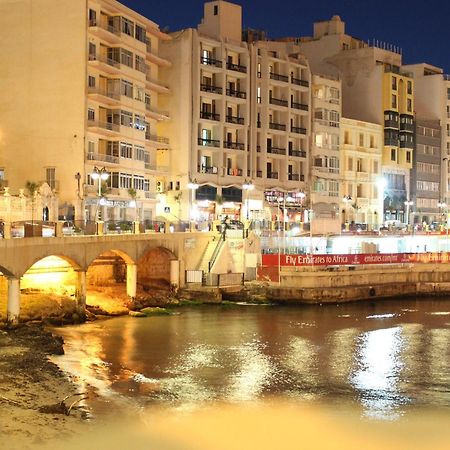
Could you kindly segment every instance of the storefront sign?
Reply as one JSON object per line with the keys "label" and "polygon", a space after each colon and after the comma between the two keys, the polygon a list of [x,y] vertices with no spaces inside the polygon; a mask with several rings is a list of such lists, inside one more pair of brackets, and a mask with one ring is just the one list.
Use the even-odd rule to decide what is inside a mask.
{"label": "storefront sign", "polygon": [[378,253],[372,254],[298,254],[289,255],[267,254],[262,254],[262,266],[277,266],[290,267],[313,266],[336,266],[357,265],[380,264],[396,264],[419,263],[446,263],[450,262],[450,253],[439,253],[396,253],[382,254]]}

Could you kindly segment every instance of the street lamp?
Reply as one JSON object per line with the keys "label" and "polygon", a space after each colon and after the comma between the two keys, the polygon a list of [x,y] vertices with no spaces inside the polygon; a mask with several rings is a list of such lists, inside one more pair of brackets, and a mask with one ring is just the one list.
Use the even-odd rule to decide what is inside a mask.
{"label": "street lamp", "polygon": [[352,201],[352,197],[349,195],[344,195],[343,200],[345,206],[344,207],[344,225],[347,232],[349,228],[348,219],[348,207],[347,205]]}
{"label": "street lamp", "polygon": [[[104,167],[100,169],[95,166],[94,167],[92,174],[91,172],[91,177],[94,181],[98,179],[98,189],[99,205],[100,207],[100,199],[102,196],[101,190],[102,188],[102,182],[107,180],[109,177],[109,173],[108,173],[106,168]],[[98,220],[100,220],[100,208],[99,206],[98,209]]]}
{"label": "street lamp", "polygon": [[249,191],[253,190],[255,186],[254,185],[251,180],[244,180],[242,187],[245,193],[245,200],[246,212],[246,216],[247,222],[249,219]]}
{"label": "street lamp", "polygon": [[190,231],[193,231],[193,226],[195,218],[194,209],[194,199],[195,191],[199,188],[199,184],[195,178],[193,180],[189,178],[189,182],[187,183],[187,187],[190,191],[190,202],[189,209],[190,215],[189,213],[190,223]]}
{"label": "street lamp", "polygon": [[413,201],[407,200],[404,203],[406,207],[406,213],[405,222],[407,226],[408,231],[409,229],[409,213],[410,207],[414,204]]}

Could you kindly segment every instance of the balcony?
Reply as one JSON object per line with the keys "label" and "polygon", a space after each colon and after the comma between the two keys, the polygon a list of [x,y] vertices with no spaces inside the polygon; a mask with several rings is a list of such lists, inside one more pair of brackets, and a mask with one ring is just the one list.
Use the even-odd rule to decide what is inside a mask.
{"label": "balcony", "polygon": [[299,79],[292,76],[291,77],[291,83],[297,85],[307,87],[309,87],[309,82],[305,80]]}
{"label": "balcony", "polygon": [[245,148],[245,147],[244,143],[227,141],[224,141],[223,144],[224,148],[238,150],[244,150]]}
{"label": "balcony", "polygon": [[242,73],[246,73],[247,71],[246,67],[241,65],[227,62],[226,68],[229,70],[236,71]]}
{"label": "balcony", "polygon": [[257,170],[256,172],[256,176],[259,178],[262,178],[262,172],[261,170]]}
{"label": "balcony", "polygon": [[286,125],[278,123],[272,122],[269,123],[269,128],[274,130],[285,131],[286,131]]}
{"label": "balcony", "polygon": [[203,166],[198,166],[198,171],[199,173],[210,174],[218,174],[218,167],[214,166],[205,166],[201,165]]}
{"label": "balcony", "polygon": [[227,168],[226,171],[227,175],[232,176],[243,176],[243,170],[238,168]]}
{"label": "balcony", "polygon": [[220,147],[220,140],[209,139],[205,138],[198,138],[198,145],[203,146],[216,147]]}
{"label": "balcony", "polygon": [[98,88],[92,87],[88,87],[88,94],[91,99],[98,101],[105,104],[112,105],[117,105],[120,100],[120,94],[117,92],[111,92],[106,89],[97,87]]}
{"label": "balcony", "polygon": [[403,148],[414,149],[414,143],[412,142],[404,141],[400,140],[400,148]]}
{"label": "balcony", "polygon": [[216,67],[221,68],[222,66],[222,61],[216,59],[205,57],[201,56],[203,57],[200,57],[200,63],[204,65],[207,65]]}
{"label": "balcony", "polygon": [[399,122],[396,120],[385,120],[384,125],[385,128],[389,128],[398,129],[399,127]]}
{"label": "balcony", "polygon": [[118,44],[121,40],[121,36],[120,38],[121,33],[119,29],[113,26],[107,24],[102,21],[94,20],[89,20],[89,31],[94,35],[105,41],[114,44]]}
{"label": "balcony", "polygon": [[270,79],[278,81],[287,82],[285,83],[289,82],[289,78],[288,76],[276,73],[270,73]]}
{"label": "balcony", "polygon": [[404,123],[400,122],[400,131],[413,132],[414,132],[414,124],[408,123]]}
{"label": "balcony", "polygon": [[267,174],[267,178],[272,179],[278,179],[278,172],[268,172]]}
{"label": "balcony", "polygon": [[302,150],[293,149],[289,149],[289,156],[298,157],[306,157],[306,151]]}
{"label": "balcony", "polygon": [[203,119],[218,121],[220,121],[220,115],[215,113],[205,111],[201,111],[200,114],[200,118]]}
{"label": "balcony", "polygon": [[234,124],[243,125],[244,125],[244,118],[242,117],[235,116],[231,116],[227,115],[226,118],[226,122]]}
{"label": "balcony", "polygon": [[294,126],[291,126],[291,132],[299,134],[306,134],[306,128]]}
{"label": "balcony", "polygon": [[287,107],[288,105],[288,101],[286,100],[279,99],[275,98],[271,97],[273,98],[269,98],[269,103],[278,106]]}
{"label": "balcony", "polygon": [[161,111],[154,107],[148,104],[146,104],[146,115],[150,116],[155,119],[158,120],[162,120],[169,119],[169,112],[165,111]]}
{"label": "balcony", "polygon": [[306,111],[308,111],[309,107],[307,104],[303,104],[295,102],[291,102],[291,108]]}
{"label": "balcony", "polygon": [[291,181],[300,181],[300,176],[299,174],[289,173],[288,174],[288,180]]}
{"label": "balcony", "polygon": [[201,91],[206,92],[218,94],[222,95],[223,90],[221,87],[207,84],[201,84],[200,87]]}
{"label": "balcony", "polygon": [[282,148],[272,147],[268,147],[267,149],[267,153],[282,155],[285,155],[286,153],[286,149]]}
{"label": "balcony", "polygon": [[246,99],[246,92],[234,90],[228,89],[226,91],[226,95],[232,97],[243,99]]}
{"label": "balcony", "polygon": [[150,143],[162,148],[166,148],[169,147],[169,138],[161,136],[154,135],[146,132],[145,135],[145,140],[149,142]]}
{"label": "balcony", "polygon": [[384,145],[387,146],[393,146],[398,147],[399,142],[398,138],[389,137],[385,137],[384,141]]}
{"label": "balcony", "polygon": [[121,159],[117,156],[110,155],[101,153],[88,153],[87,158],[87,160],[92,161],[96,161],[104,163],[119,164],[120,160]]}
{"label": "balcony", "polygon": [[88,120],[87,125],[90,130],[107,136],[117,135],[120,134],[120,125],[108,122],[96,121]]}
{"label": "balcony", "polygon": [[89,64],[107,73],[116,75],[121,73],[121,64],[117,61],[111,59],[104,56],[93,54],[89,54]]}

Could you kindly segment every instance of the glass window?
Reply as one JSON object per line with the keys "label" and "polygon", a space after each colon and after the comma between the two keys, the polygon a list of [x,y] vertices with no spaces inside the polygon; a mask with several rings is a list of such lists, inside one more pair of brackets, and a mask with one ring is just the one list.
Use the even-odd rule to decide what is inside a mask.
{"label": "glass window", "polygon": [[146,32],[145,27],[139,26],[141,25],[136,24],[136,36],[135,34],[136,39],[142,42],[146,42]]}
{"label": "glass window", "polygon": [[121,110],[120,116],[121,122],[120,120],[121,125],[131,127],[132,125],[133,120],[133,116],[131,112]]}
{"label": "glass window", "polygon": [[121,20],[121,31],[125,34],[134,37],[134,22],[126,18],[122,17]]}
{"label": "glass window", "polygon": [[125,49],[120,49],[120,60],[121,64],[123,64],[129,67],[133,68],[133,53]]}
{"label": "glass window", "polygon": [[125,80],[121,80],[121,95],[131,98],[133,97],[133,83]]}
{"label": "glass window", "polygon": [[131,159],[132,159],[132,145],[128,143],[121,142],[120,145],[120,156],[124,158]]}
{"label": "glass window", "polygon": [[394,94],[392,94],[391,103],[392,108],[397,108],[397,96]]}

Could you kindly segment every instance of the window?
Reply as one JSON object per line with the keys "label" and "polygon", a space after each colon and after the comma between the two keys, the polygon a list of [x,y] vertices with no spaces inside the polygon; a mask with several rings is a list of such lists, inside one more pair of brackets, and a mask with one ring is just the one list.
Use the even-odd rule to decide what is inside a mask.
{"label": "window", "polygon": [[119,179],[120,179],[119,183],[119,187],[122,188],[128,189],[132,188],[132,175],[130,174],[124,173],[120,173],[120,175]]}
{"label": "window", "polygon": [[141,115],[135,114],[134,119],[134,128],[139,129],[137,130],[145,131],[146,124],[145,121],[145,117]]}
{"label": "window", "polygon": [[126,18],[122,17],[121,20],[121,31],[125,34],[134,37],[134,22]]}
{"label": "window", "polygon": [[261,63],[258,62],[257,67],[257,77],[260,78],[261,78]]}
{"label": "window", "polygon": [[379,163],[378,161],[374,161],[373,164],[373,171],[376,175],[379,171]]}
{"label": "window", "polygon": [[339,197],[339,182],[330,180],[329,182],[328,180],[328,186],[329,196],[334,197]]}
{"label": "window", "polygon": [[397,90],[397,79],[394,75],[392,78],[392,90]]}
{"label": "window", "polygon": [[121,80],[121,95],[131,98],[133,97],[133,83],[125,80]]}
{"label": "window", "polygon": [[407,101],[407,110],[408,112],[412,112],[412,99],[408,98]]}
{"label": "window", "polygon": [[364,136],[361,132],[359,135],[359,146],[362,147],[364,146]]}
{"label": "window", "polygon": [[96,11],[92,9],[89,9],[89,26],[97,26],[96,15]]}
{"label": "window", "polygon": [[396,161],[396,151],[395,149],[391,149],[391,161]]}
{"label": "window", "polygon": [[408,151],[406,153],[406,161],[407,163],[411,163],[411,153],[412,152]]}
{"label": "window", "polygon": [[259,103],[260,105],[261,101],[261,87],[258,86],[257,89],[257,103]]}
{"label": "window", "polygon": [[353,170],[353,159],[354,158],[350,157],[348,159],[348,170],[351,171]]}
{"label": "window", "polygon": [[375,148],[375,137],[372,135],[370,135],[370,148]]}
{"label": "window", "polygon": [[95,121],[95,110],[91,108],[89,108],[88,111],[88,121]]}
{"label": "window", "polygon": [[135,86],[134,93],[135,91],[135,100],[137,100],[141,102],[144,102],[145,100],[145,90],[143,87]]}
{"label": "window", "polygon": [[352,143],[350,141],[349,131],[345,131],[344,134],[344,144],[348,144]]}
{"label": "window", "polygon": [[120,63],[132,68],[133,68],[133,53],[129,51],[124,49],[120,49]]}
{"label": "window", "polygon": [[56,169],[53,167],[48,167],[50,168],[46,168],[46,181],[48,185],[49,185],[51,189],[55,189],[56,187]]}
{"label": "window", "polygon": [[131,112],[125,111],[122,110],[120,113],[120,123],[121,125],[131,127],[132,125],[133,120],[133,116]]}
{"label": "window", "polygon": [[95,88],[96,84],[96,78],[93,76],[89,76],[88,79],[88,87],[93,88]]}
{"label": "window", "polygon": [[450,100],[450,88],[447,88],[447,99]]}
{"label": "window", "polygon": [[133,181],[133,185],[134,189],[143,191],[145,183],[144,176],[136,175],[134,175]]}
{"label": "window", "polygon": [[128,143],[122,142],[120,144],[120,156],[123,158],[132,159],[132,153],[133,155],[132,149],[132,145]]}
{"label": "window", "polygon": [[330,88],[330,103],[339,104],[340,94],[339,89],[335,88],[331,87],[333,88]]}
{"label": "window", "polygon": [[218,5],[214,5],[214,15],[218,15]]}
{"label": "window", "polygon": [[329,112],[329,125],[335,127],[339,127],[339,123],[340,117],[339,112],[332,110],[330,111]]}
{"label": "window", "polygon": [[363,162],[361,158],[358,158],[356,161],[356,171],[359,172],[363,172]]}
{"label": "window", "polygon": [[391,103],[391,107],[396,109],[397,107],[397,96],[394,94],[392,94]]}
{"label": "window", "polygon": [[88,159],[93,159],[93,155],[95,151],[95,142],[91,141],[88,141]]}
{"label": "window", "polygon": [[147,69],[144,58],[138,55],[135,55],[135,69],[143,73],[146,73],[146,69]]}
{"label": "window", "polygon": [[145,161],[145,156],[147,152],[146,152],[144,147],[139,146],[135,146],[135,159],[141,161]]}
{"label": "window", "polygon": [[407,84],[407,93],[411,95],[412,93],[412,81],[408,81]]}
{"label": "window", "polygon": [[142,42],[146,42],[146,32],[145,27],[139,26],[141,25],[136,24],[136,36],[135,34],[136,39]]}
{"label": "window", "polygon": [[90,42],[89,45],[89,60],[95,60],[96,58],[96,45],[94,43]]}

